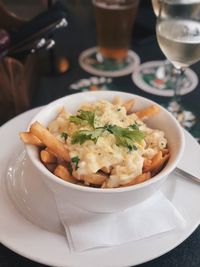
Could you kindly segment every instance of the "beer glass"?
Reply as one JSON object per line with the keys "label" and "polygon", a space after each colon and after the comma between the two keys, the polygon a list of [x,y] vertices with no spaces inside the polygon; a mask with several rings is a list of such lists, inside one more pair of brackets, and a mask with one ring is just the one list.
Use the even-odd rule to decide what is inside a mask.
{"label": "beer glass", "polygon": [[139,4],[139,0],[92,0],[95,11],[96,21],[97,41],[98,49],[96,57],[98,61],[107,64],[111,64],[116,67],[121,66],[127,62],[128,52],[130,45],[132,31],[138,8]]}
{"label": "beer glass", "polygon": [[199,14],[200,6],[200,0],[187,1],[173,0],[162,0],[157,20],[156,31],[158,43],[162,51],[167,58],[173,65],[177,73],[176,78],[174,85],[174,95],[172,99],[169,103],[167,109],[179,120],[181,124],[187,128],[191,128],[195,123],[195,115],[190,111],[185,110],[181,102],[180,90],[181,86],[181,82],[182,76],[186,68],[190,66],[200,60],[200,18]]}

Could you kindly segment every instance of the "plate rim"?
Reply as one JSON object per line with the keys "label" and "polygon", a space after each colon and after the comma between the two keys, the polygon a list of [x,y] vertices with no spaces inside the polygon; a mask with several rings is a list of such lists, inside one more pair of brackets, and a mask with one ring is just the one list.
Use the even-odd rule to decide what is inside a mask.
{"label": "plate rim", "polygon": [[[27,252],[23,251],[23,248],[18,248],[17,245],[12,245],[12,241],[10,244],[9,241],[3,240],[0,236],[0,242],[9,249],[10,249],[20,255],[36,262],[38,262],[44,264],[49,264],[52,266],[67,266],[71,266],[69,261],[69,265],[66,262],[62,264],[56,262],[52,264],[53,263],[47,260],[49,259],[41,259],[41,257],[36,257]],[[185,233],[185,231],[184,230],[177,241],[172,245],[165,249],[161,252],[157,253],[157,254],[156,258],[153,254],[153,256],[148,258],[148,259],[138,261],[134,263],[129,263],[133,266],[143,263],[147,262],[161,256],[175,248],[191,235],[198,226],[200,223],[200,216],[193,225],[194,226],[190,228],[190,230]],[[0,137],[2,132],[2,131],[6,131],[6,128],[20,120],[22,124],[24,124],[28,122],[41,107],[40,107],[25,112],[14,118],[9,121],[5,124],[0,127]],[[59,235],[55,233],[50,233],[50,234],[55,236],[64,240],[64,237]],[[42,229],[41,229],[36,225],[31,224],[35,227],[40,231],[46,231]],[[1,171],[0,174],[0,183],[3,178],[2,177],[3,171]],[[120,262],[120,266],[129,266],[127,265],[123,265]],[[23,220],[26,220],[21,214],[20,216],[23,217]],[[16,207],[13,206],[13,207],[16,211]],[[188,136],[192,136],[189,133]],[[32,223],[28,221],[27,219],[28,223]],[[129,244],[131,247],[131,242]],[[5,169],[4,167],[4,171],[5,173]],[[0,191],[2,190],[0,187]],[[113,248],[109,248],[107,249],[111,249]],[[17,131],[16,128],[15,131]],[[0,207],[1,209],[1,204]],[[1,228],[1,223],[0,226]]]}

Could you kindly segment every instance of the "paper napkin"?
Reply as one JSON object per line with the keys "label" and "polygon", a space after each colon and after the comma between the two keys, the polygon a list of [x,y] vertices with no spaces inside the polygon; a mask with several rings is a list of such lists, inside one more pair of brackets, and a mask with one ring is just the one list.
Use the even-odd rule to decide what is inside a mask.
{"label": "paper napkin", "polygon": [[185,221],[183,217],[167,198],[160,192],[159,192],[150,198],[139,204],[121,212],[108,214],[93,213],[71,205],[68,203],[64,202],[60,196],[56,196],[56,201],[61,221],[65,229],[67,241],[70,249],[74,251],[79,252],[90,249],[100,247],[119,245],[130,241],[143,239],[151,236],[175,229],[176,228],[184,227]]}
{"label": "paper napkin", "polygon": [[[180,162],[179,161],[178,167],[189,173],[194,176],[199,177],[199,181],[200,179],[200,173],[199,160],[200,146],[197,141],[193,138],[191,140],[191,135],[185,129],[185,135],[187,138],[186,140],[184,152]],[[192,169],[191,167],[192,165]]]}

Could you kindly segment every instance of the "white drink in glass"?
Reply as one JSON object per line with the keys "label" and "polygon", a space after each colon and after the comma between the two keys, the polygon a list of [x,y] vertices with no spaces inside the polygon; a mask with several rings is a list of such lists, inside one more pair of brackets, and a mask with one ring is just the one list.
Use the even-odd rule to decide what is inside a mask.
{"label": "white drink in glass", "polygon": [[175,67],[172,78],[174,93],[173,97],[166,107],[177,118],[181,125],[190,130],[196,123],[196,116],[192,111],[186,110],[181,102],[181,96],[180,92],[184,76],[183,77],[185,69],[192,65],[200,60],[200,0],[162,0],[157,19],[156,28],[157,40],[162,51],[167,58],[173,65]]}
{"label": "white drink in glass", "polygon": [[152,4],[153,10],[156,16],[158,16],[159,11],[161,2],[161,0],[152,0]]}
{"label": "white drink in glass", "polygon": [[157,28],[156,29],[158,42],[162,51],[165,55],[173,64],[177,68],[185,68],[199,61],[200,57],[200,23],[193,20],[180,20],[173,19],[169,20],[164,20],[157,24]]}

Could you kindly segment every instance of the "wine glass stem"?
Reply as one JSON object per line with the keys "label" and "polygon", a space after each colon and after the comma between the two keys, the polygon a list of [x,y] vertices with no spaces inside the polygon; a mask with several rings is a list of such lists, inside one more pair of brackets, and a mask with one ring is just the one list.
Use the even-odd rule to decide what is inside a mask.
{"label": "wine glass stem", "polygon": [[184,70],[180,68],[181,69],[175,68],[175,77],[174,88],[174,92],[171,102],[176,103],[176,105],[180,112],[182,110],[181,99],[180,91],[181,91],[182,82],[183,78]]}

